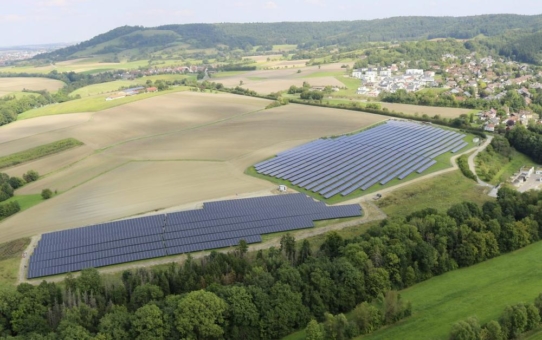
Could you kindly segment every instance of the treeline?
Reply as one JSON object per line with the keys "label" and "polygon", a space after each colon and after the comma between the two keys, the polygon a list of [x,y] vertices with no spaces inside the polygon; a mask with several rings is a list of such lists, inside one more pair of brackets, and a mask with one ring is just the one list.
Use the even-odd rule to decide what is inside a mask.
{"label": "treeline", "polygon": [[[472,265],[538,241],[542,234],[542,193],[532,191],[523,194],[504,188],[499,191],[497,201],[486,202],[482,207],[467,202],[454,205],[445,214],[430,208],[416,212],[404,218],[386,220],[355,239],[344,239],[335,232],[330,232],[317,250],[306,240],[298,242],[290,235],[283,236],[279,246],[251,255],[245,242],[241,241],[236,250],[229,253],[213,252],[198,262],[190,257],[181,265],[174,263],[165,266],[125,271],[119,279],[102,277],[96,270],[87,269],[77,278],[67,277],[62,285],[44,282],[38,286],[22,284],[15,290],[0,291],[0,328],[4,337],[62,339],[177,339],[181,338],[200,339],[278,339],[298,329],[305,328],[313,318],[325,324],[330,315],[338,315],[358,309],[361,318],[348,320],[348,328],[352,334],[361,334],[383,323],[382,315],[369,306],[385,300],[391,290],[398,290],[455,269]],[[389,298],[389,306],[396,306],[392,319],[404,317],[409,313],[407,306],[401,307],[397,298]],[[344,325],[344,319],[339,316],[336,321]]]}
{"label": "treeline", "polygon": [[[15,177],[11,177],[7,174],[3,173],[0,173],[0,202],[4,202],[14,196],[14,190],[19,188],[25,185],[26,183],[34,181],[39,178],[39,174],[33,170],[29,170],[28,172],[23,175],[23,178]],[[0,204],[0,220],[10,216],[20,211],[20,206],[18,202],[14,201]]]}
{"label": "treeline", "polygon": [[541,323],[542,307],[542,293],[531,303],[520,303],[513,305],[507,306],[498,320],[492,320],[481,326],[476,318],[472,317],[466,320],[454,324],[451,330],[449,340],[505,340],[520,339],[522,334],[539,328]]}
{"label": "treeline", "polygon": [[218,68],[218,71],[222,72],[235,71],[252,71],[256,70],[256,66],[249,66],[241,64],[226,64],[228,65],[223,65]]}
{"label": "treeline", "polygon": [[[501,100],[488,100],[481,98],[474,98],[474,96],[479,90],[471,88],[471,97],[463,100],[457,100],[454,95],[444,93],[438,94],[431,91],[408,92],[405,90],[398,90],[394,93],[384,92],[380,95],[380,100],[384,102],[409,104],[416,105],[466,108],[471,109],[488,110],[492,108],[499,108],[506,106],[515,112],[528,107],[525,103],[523,97],[518,94],[516,88],[510,88]],[[535,104],[539,105],[538,100]]]}
{"label": "treeline", "polygon": [[0,126],[7,124],[16,120],[18,115],[26,111],[46,105],[63,102],[78,98],[79,97],[70,97],[64,92],[60,92],[52,94],[47,91],[32,91],[33,95],[25,95],[19,98],[12,96],[5,96],[0,99]]}
{"label": "treeline", "polygon": [[531,158],[537,163],[542,163],[542,135],[539,128],[533,128],[527,129],[523,126],[519,125],[511,129],[506,132],[506,137],[509,141],[510,145],[520,152],[525,154]]}

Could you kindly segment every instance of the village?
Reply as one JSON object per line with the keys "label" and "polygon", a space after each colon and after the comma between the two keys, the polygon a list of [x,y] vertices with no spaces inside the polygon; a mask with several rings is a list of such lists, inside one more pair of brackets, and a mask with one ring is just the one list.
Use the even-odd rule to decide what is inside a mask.
{"label": "village", "polygon": [[530,108],[533,101],[533,97],[537,90],[542,89],[541,74],[531,65],[505,60],[501,58],[495,59],[490,56],[478,57],[474,53],[464,56],[458,56],[451,54],[444,54],[439,62],[434,62],[427,70],[407,68],[407,62],[402,62],[385,67],[368,67],[353,70],[350,76],[361,81],[357,94],[372,98],[380,98],[387,93],[395,93],[401,89],[409,93],[421,91],[432,91],[440,96],[447,96],[459,102],[471,99],[486,100],[492,107],[495,102],[514,102],[515,111],[506,105],[498,105],[488,110],[482,110],[476,113],[477,121],[472,123],[481,124],[485,131],[493,132],[500,128],[509,129],[518,124],[526,125],[533,120],[540,122],[538,113],[534,113]]}

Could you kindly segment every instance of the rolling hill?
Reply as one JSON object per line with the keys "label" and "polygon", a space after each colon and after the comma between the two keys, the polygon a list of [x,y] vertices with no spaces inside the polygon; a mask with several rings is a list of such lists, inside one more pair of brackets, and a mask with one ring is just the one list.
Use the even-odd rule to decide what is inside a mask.
{"label": "rolling hill", "polygon": [[254,46],[268,46],[284,44],[290,44],[306,46],[327,46],[340,44],[345,46],[361,42],[378,41],[398,41],[441,38],[469,39],[479,35],[496,36],[515,29],[534,31],[542,30],[542,15],[528,16],[504,14],[464,17],[399,17],[371,20],[326,22],[241,23],[167,25],[151,28],[139,26],[125,26],[117,28],[79,44],[36,56],[35,59],[45,59],[57,61],[83,57],[121,53],[136,49],[147,51],[155,51],[177,46],[189,46],[195,49],[213,48],[219,46],[227,46],[232,49]]}

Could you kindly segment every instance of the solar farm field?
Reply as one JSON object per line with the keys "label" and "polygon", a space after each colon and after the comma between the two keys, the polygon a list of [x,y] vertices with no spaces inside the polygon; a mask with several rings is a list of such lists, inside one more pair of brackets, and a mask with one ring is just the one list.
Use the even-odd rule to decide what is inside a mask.
{"label": "solar farm field", "polygon": [[237,245],[241,239],[249,243],[262,242],[260,235],[314,227],[314,221],[361,216],[361,207],[357,205],[345,205],[334,207],[329,207],[302,194],[291,194],[205,203],[202,209],[132,219],[45,234],[43,235],[30,259],[28,278],[33,278],[77,271],[91,267],[98,267],[170,255],[182,254]]}
{"label": "solar farm field", "polygon": [[287,181],[292,185],[313,193],[324,199],[329,199],[338,195],[345,197],[357,192],[367,190],[375,186],[382,186],[396,179],[402,180],[414,173],[422,174],[437,163],[437,157],[450,152],[455,154],[470,145],[465,140],[465,135],[452,131],[433,127],[429,125],[394,120],[357,134],[343,136],[336,138],[320,139],[279,154],[275,158],[256,164],[253,169],[259,174]]}
{"label": "solar farm field", "polygon": [[93,113],[42,117],[16,122],[0,128],[0,155],[5,155],[73,136],[85,144],[76,151],[67,151],[16,167],[5,169],[12,175],[20,176],[30,166],[44,177],[17,190],[16,195],[35,195],[47,188],[60,193],[54,197],[7,219],[0,223],[0,230],[5,241],[47,232],[103,223],[157,210],[191,206],[196,202],[231,198],[239,194],[245,197],[270,193],[277,185],[243,174],[247,168],[258,161],[323,136],[338,135],[353,132],[384,121],[387,117],[353,111],[295,105],[289,105],[266,110],[269,100],[224,94],[181,92],[156,97]]}

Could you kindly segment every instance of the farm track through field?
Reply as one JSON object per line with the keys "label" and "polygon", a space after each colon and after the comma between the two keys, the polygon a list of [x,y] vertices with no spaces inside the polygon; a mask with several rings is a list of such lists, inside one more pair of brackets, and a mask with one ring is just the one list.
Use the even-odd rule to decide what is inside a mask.
{"label": "farm track through field", "polygon": [[[365,215],[361,218],[322,227],[301,230],[294,233],[295,240],[300,240],[324,234],[330,231],[336,231],[385,219],[388,216],[371,202],[363,202],[361,204]],[[179,255],[165,258],[159,258],[142,262],[117,265],[113,267],[97,268],[101,274],[110,274],[132,269],[175,263],[182,264],[186,259],[188,255]],[[24,283],[28,283],[38,285],[44,280],[48,282],[60,282],[64,280],[65,275],[58,276],[51,278],[28,280],[26,278],[26,270],[31,252],[41,236],[34,236],[26,250],[27,256],[22,258],[18,276],[17,284]],[[249,245],[249,251],[254,252],[280,246],[281,235],[260,243]],[[190,254],[193,259],[200,259],[209,255],[209,251]],[[216,251],[223,253],[231,252],[235,249],[231,247],[217,250]],[[78,276],[81,273],[75,273],[74,276]]]}

